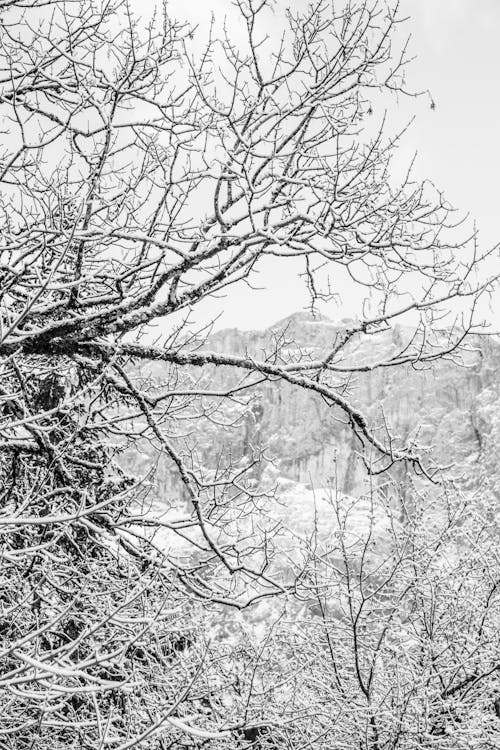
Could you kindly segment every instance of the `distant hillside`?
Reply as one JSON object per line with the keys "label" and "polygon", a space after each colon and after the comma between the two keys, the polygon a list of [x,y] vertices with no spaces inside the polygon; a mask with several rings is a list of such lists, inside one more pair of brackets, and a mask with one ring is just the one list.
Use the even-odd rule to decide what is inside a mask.
{"label": "distant hillside", "polygon": [[[389,431],[396,443],[413,439],[427,447],[429,456],[470,485],[493,480],[488,466],[496,450],[496,420],[500,418],[500,398],[498,376],[500,369],[500,345],[486,338],[471,339],[465,365],[460,366],[450,358],[416,366],[381,367],[351,376],[343,385],[344,395],[364,411],[381,436]],[[333,480],[343,494],[354,495],[366,475],[358,453],[359,448],[342,415],[327,407],[318,396],[278,381],[257,385],[251,392],[246,406],[234,404],[211,420],[202,421],[197,432],[181,439],[200,465],[212,466],[229,457],[234,464],[263,450],[268,460],[274,463],[281,475],[306,485],[321,486]],[[334,322],[298,312],[263,331],[242,332],[236,329],[226,329],[211,335],[202,348],[214,351],[261,358],[278,356],[281,361],[323,357],[352,321]],[[344,353],[344,363],[363,362],[366,366],[387,359],[404,345],[409,333],[400,326],[371,335],[356,334]],[[127,455],[127,463],[137,472],[144,472],[155,464],[159,465],[154,490],[159,501],[171,502],[178,486],[165,457],[158,456],[150,446],[145,446],[143,455]],[[226,368],[212,367],[204,372],[204,383],[213,390],[235,386],[235,375]],[[400,466],[393,477],[406,485],[405,470]],[[152,379],[163,376],[162,365],[156,363]]]}

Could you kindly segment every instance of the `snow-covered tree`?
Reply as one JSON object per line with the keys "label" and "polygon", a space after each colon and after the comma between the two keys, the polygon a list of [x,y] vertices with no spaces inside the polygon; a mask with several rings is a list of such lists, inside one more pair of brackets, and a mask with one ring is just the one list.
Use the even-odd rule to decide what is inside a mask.
{"label": "snow-covered tree", "polygon": [[[160,5],[152,21],[140,21],[133,6],[122,1],[0,0],[0,117],[3,136],[0,177],[0,401],[1,559],[0,741],[9,748],[90,748],[169,747],[206,742],[234,748],[234,743],[271,742],[271,727],[249,709],[264,693],[255,660],[242,653],[230,681],[209,638],[205,619],[216,605],[235,612],[271,596],[294,592],[297,582],[285,575],[274,557],[279,532],[269,512],[274,490],[259,488],[251,440],[237,456],[221,450],[207,466],[200,451],[211,425],[261,417],[254,395],[264,380],[311,393],[348,425],[372,474],[402,463],[429,477],[432,472],[414,440],[399,441],[351,401],[351,379],[364,370],[428,362],[459,350],[481,293],[489,288],[476,245],[445,234],[452,214],[439,192],[406,176],[400,184],[391,178],[390,159],[399,139],[374,122],[387,94],[403,92],[406,55],[392,48],[398,10],[382,2],[316,3],[299,11],[276,5],[281,35],[267,33],[274,6],[267,0],[237,0],[229,23],[242,30],[244,42],[235,45],[230,28],[213,26],[200,48],[201,31],[177,22]],[[371,294],[358,319],[337,330],[326,351],[290,350],[284,334],[261,356],[206,348],[203,332],[194,333],[183,316],[218,295],[248,282],[269,256],[285,269],[301,260],[314,305],[342,289],[332,288],[338,278]],[[153,517],[147,476],[127,476],[119,453],[140,451],[145,442],[155,446],[179,477],[164,505],[167,513]],[[402,318],[414,331],[393,350],[357,346]],[[234,697],[241,663],[246,664],[247,693]],[[448,305],[461,324],[443,322],[446,333],[436,331]],[[290,700],[287,721],[302,716],[304,706]],[[160,321],[166,333],[153,344],[151,325]],[[231,382],[219,388],[216,372],[231,371]]]}

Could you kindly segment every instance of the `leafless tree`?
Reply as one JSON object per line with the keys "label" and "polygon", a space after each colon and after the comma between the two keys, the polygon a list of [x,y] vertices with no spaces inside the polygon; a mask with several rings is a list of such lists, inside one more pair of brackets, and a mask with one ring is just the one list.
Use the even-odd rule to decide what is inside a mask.
{"label": "leafless tree", "polygon": [[[294,647],[293,671],[313,709],[303,720],[302,734],[316,738],[315,747],[334,748],[355,747],[377,750],[381,748],[495,748],[500,735],[499,710],[500,703],[498,621],[499,617],[497,528],[471,496],[442,495],[437,502],[424,495],[416,500],[411,524],[398,523],[391,502],[384,506],[372,492],[355,500],[332,492],[325,501],[330,519],[327,532],[317,527],[311,538],[308,572],[302,576],[299,595],[307,605],[307,613],[280,627]],[[321,515],[325,523],[326,506]]]}
{"label": "leafless tree", "polygon": [[[0,433],[2,566],[1,619],[1,743],[8,748],[173,746],[208,741],[222,747],[252,741],[270,742],[271,730],[235,698],[228,707],[221,696],[228,678],[222,670],[204,695],[206,665],[216,658],[204,640],[203,617],[194,602],[237,609],[296,587],[273,563],[273,529],[251,527],[267,498],[251,473],[258,456],[207,467],[199,463],[194,446],[207,425],[238,417],[261,382],[279,380],[313,393],[349,423],[374,474],[401,462],[430,477],[432,472],[415,443],[405,444],[373,427],[345,393],[352,376],[370,369],[423,363],[456,353],[473,324],[479,297],[490,289],[475,240],[459,241],[450,208],[432,185],[415,183],[409,173],[396,185],[389,164],[399,139],[373,124],[389,93],[403,94],[407,51],[392,48],[399,21],[396,8],[381,2],[334,5],[320,1],[299,12],[278,7],[282,36],[265,35],[274,8],[269,0],[237,0],[231,21],[244,30],[244,43],[234,43],[230,27],[213,25],[201,47],[201,32],[174,20],[160,6],[153,21],[142,22],[126,2],[12,1],[0,3],[1,229]],[[371,296],[363,317],[339,333],[319,359],[289,355],[278,344],[259,358],[209,350],[202,333],[192,333],[185,316],[215,295],[248,282],[269,255],[286,267],[301,258],[313,305],[335,293],[336,276]],[[148,493],[142,478],[125,475],[119,452],[136,448],[146,440],[169,460],[181,483],[186,512],[155,519],[147,513]],[[383,360],[360,359],[356,341],[376,335],[401,318],[413,326],[413,334]],[[147,529],[190,543],[192,555],[179,554]],[[218,388],[210,382],[220,367],[231,373],[231,385]],[[442,693],[477,673],[464,667],[464,676],[450,676]],[[153,344],[150,325],[160,320],[168,333]],[[365,670],[358,675],[361,692],[370,697]]]}

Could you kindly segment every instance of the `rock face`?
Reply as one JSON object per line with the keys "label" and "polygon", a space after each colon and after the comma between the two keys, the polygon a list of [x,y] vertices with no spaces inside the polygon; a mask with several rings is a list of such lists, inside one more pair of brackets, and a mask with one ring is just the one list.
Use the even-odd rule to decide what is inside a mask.
{"label": "rock face", "polygon": [[[492,341],[476,339],[462,366],[451,359],[438,360],[432,365],[392,367],[383,367],[351,377],[345,389],[348,399],[365,413],[382,437],[387,430],[397,441],[405,441],[413,436],[430,451],[437,462],[462,465],[480,460],[490,428],[489,423],[493,414],[484,409],[483,402],[487,394],[491,410],[498,394],[495,374],[500,363],[500,347]],[[360,472],[358,446],[342,415],[331,410],[316,396],[281,382],[265,383],[260,390],[259,410],[254,405],[245,425],[245,442],[253,447],[266,446],[270,456],[278,461],[283,473],[301,483],[318,483],[333,475],[344,494],[353,494]],[[299,312],[265,331],[244,333],[235,329],[220,331],[206,345],[211,349],[255,356],[271,351],[270,342],[279,339],[283,347],[281,356],[321,358],[351,321],[336,323]],[[402,345],[409,332],[397,327],[374,336],[355,339],[347,354],[368,364],[381,359]]]}
{"label": "rock face", "polygon": [[[486,465],[496,453],[497,437],[500,433],[500,397],[497,376],[500,366],[500,347],[494,340],[473,340],[468,354],[461,366],[451,359],[437,360],[433,365],[384,367],[361,373],[344,381],[344,393],[353,405],[359,407],[383,439],[389,431],[396,443],[415,438],[439,465],[456,466],[456,475],[469,482],[490,481]],[[330,408],[316,395],[279,381],[266,381],[249,392],[246,407],[231,407],[222,414],[226,427],[208,421],[191,439],[191,446],[197,445],[197,462],[208,467],[230,454],[233,464],[264,452],[267,459],[276,465],[281,475],[310,486],[321,486],[333,482],[342,494],[354,495],[366,476],[358,445],[342,414]],[[322,358],[352,321],[335,322],[298,312],[266,330],[244,332],[227,328],[212,335],[203,347],[208,350],[242,356],[273,357],[279,349],[280,360]],[[396,327],[370,336],[357,335],[350,343],[346,355],[369,364],[387,357],[403,344],[408,334],[403,328]],[[237,384],[236,376],[226,368],[213,368],[204,376],[212,389],[229,388]],[[157,491],[165,497],[175,491],[176,483],[167,464],[161,459],[157,479]],[[399,482],[406,483],[404,467],[398,467],[394,476]],[[142,459],[143,469],[153,461],[148,448]]]}

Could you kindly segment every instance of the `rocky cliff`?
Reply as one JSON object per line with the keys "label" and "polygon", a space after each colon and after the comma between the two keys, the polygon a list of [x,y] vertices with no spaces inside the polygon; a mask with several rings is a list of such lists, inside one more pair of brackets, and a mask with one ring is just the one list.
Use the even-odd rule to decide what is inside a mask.
{"label": "rocky cliff", "polygon": [[[367,362],[368,370],[343,380],[344,392],[351,402],[363,410],[371,424],[382,437],[390,434],[396,443],[413,439],[422,446],[429,460],[445,467],[463,481],[478,483],[492,478],[488,466],[496,453],[497,415],[500,409],[498,374],[500,366],[500,345],[483,337],[471,340],[467,355],[459,361],[454,355],[425,364],[369,369],[369,364],[386,359],[403,344],[409,332],[397,326],[370,336],[357,335],[346,350],[346,356]],[[343,494],[353,495],[365,476],[358,445],[343,415],[328,407],[318,396],[278,381],[264,381],[238,400],[216,412],[213,419],[204,419],[183,443],[200,464],[209,467],[228,459],[233,463],[263,454],[285,477],[309,486],[322,486],[333,481]],[[298,312],[266,330],[242,332],[236,329],[226,329],[211,335],[204,345],[204,349],[244,356],[289,359],[321,358],[352,321],[335,322]],[[178,488],[167,459],[144,446],[144,454],[126,459],[139,472],[157,465],[155,487],[159,497],[170,497]],[[213,367],[202,374],[207,387],[223,390],[236,385],[235,376],[228,369]],[[394,478],[404,484],[406,480],[404,468],[398,467]],[[160,378],[162,365],[157,364],[156,374]]]}

